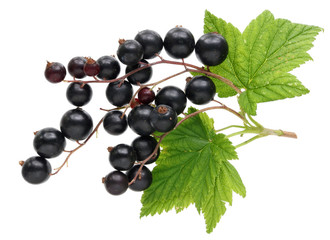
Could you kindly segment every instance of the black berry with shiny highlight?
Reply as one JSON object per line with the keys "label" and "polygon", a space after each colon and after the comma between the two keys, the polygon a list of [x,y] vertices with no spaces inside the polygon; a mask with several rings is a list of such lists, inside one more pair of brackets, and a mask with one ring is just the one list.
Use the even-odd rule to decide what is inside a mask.
{"label": "black berry with shiny highlight", "polygon": [[186,106],[187,100],[185,93],[179,88],[174,86],[167,86],[163,88],[156,94],[155,101],[156,105],[161,105],[161,104],[170,106],[171,107],[176,111],[177,115],[181,114],[184,110]]}
{"label": "black berry with shiny highlight", "polygon": [[128,179],[127,175],[119,171],[114,171],[110,173],[104,178],[104,185],[108,193],[109,193],[112,195],[118,195],[122,194],[126,192],[128,188]]}
{"label": "black berry with shiny highlight", "polygon": [[107,132],[112,135],[119,135],[126,131],[128,125],[127,122],[127,118],[125,114],[123,115],[124,114],[120,111],[116,110],[112,111],[111,111],[106,114],[103,121],[103,126],[106,131]]}
{"label": "black berry with shiny highlight", "polygon": [[[129,186],[130,189],[134,191],[143,191],[145,190],[151,185],[152,181],[152,174],[150,170],[145,166],[143,166],[140,173],[139,174],[134,182],[130,185]],[[138,172],[140,165],[136,165],[126,173],[128,177],[128,181],[131,182],[134,178]]]}
{"label": "black berry with shiny highlight", "polygon": [[33,144],[34,148],[38,154],[42,157],[47,158],[53,158],[59,156],[63,151],[66,145],[66,141],[64,136],[63,133],[58,130],[54,128],[45,128],[36,132],[33,142]]}
{"label": "black berry with shiny highlight", "polygon": [[150,119],[150,115],[154,108],[152,106],[148,105],[140,105],[135,107],[134,107],[131,111],[128,116],[128,124],[133,131],[138,134],[142,136],[147,136],[154,132],[156,130],[151,126]]}
{"label": "black berry with shiny highlight", "polygon": [[[154,151],[158,143],[157,142],[154,137],[148,136],[140,136],[133,140],[132,144],[131,144],[136,153],[137,157],[137,161],[142,161],[149,157]],[[146,164],[150,164],[154,162],[158,159],[160,152],[160,147],[158,147],[157,153],[152,157],[148,160]]]}
{"label": "black berry with shiny highlight", "polygon": [[133,167],[134,164],[137,159],[137,157],[135,151],[131,146],[124,144],[120,144],[111,149],[109,157],[110,164],[116,169],[119,170],[128,170]]}
{"label": "black berry with shiny highlight", "polygon": [[54,83],[58,83],[64,80],[64,79],[66,75],[66,70],[63,64],[56,62],[47,62],[46,68],[44,73],[45,77],[49,82]]}
{"label": "black berry with shiny highlight", "polygon": [[142,59],[143,55],[143,48],[141,44],[135,40],[127,40],[123,42],[122,42],[119,47],[117,51],[117,54],[118,58],[123,64],[128,65],[133,65],[138,64],[138,62]]}
{"label": "black berry with shiny highlight", "polygon": [[88,137],[88,135],[92,132],[93,126],[93,122],[91,116],[85,111],[79,108],[75,109],[73,109],[66,112],[63,116],[61,120],[60,125],[61,130],[65,137],[71,140],[76,140],[74,141],[82,140]]}
{"label": "black berry with shiny highlight", "polygon": [[175,126],[177,122],[177,115],[174,109],[171,107],[167,105],[159,105],[151,112],[150,117],[150,121],[151,125],[156,131],[163,132],[167,132],[172,130]]}
{"label": "black berry with shiny highlight", "polygon": [[[152,67],[148,67],[135,73],[127,77],[128,81],[132,84],[135,85],[142,84],[147,82],[151,79],[153,71],[152,72]],[[138,64],[134,65],[130,65],[126,67],[126,74],[132,71],[142,67],[148,64],[149,63],[145,60],[141,60]]]}
{"label": "black berry with shiny highlight", "polygon": [[145,87],[141,89],[138,94],[138,100],[143,104],[148,104],[154,101],[155,97],[155,94],[153,90],[147,87]]}
{"label": "black berry with shiny highlight", "polygon": [[196,104],[200,105],[209,103],[214,97],[216,92],[216,88],[215,85],[211,79],[205,76],[196,76],[186,83],[185,92],[188,99],[195,104]]}
{"label": "black berry with shiny highlight", "polygon": [[117,78],[120,72],[120,65],[119,63],[114,57],[110,56],[101,56],[97,61],[100,67],[100,71],[97,77],[103,80],[109,80]]}
{"label": "black berry with shiny highlight", "polygon": [[34,156],[26,160],[22,166],[22,170],[21,172],[24,179],[28,182],[32,184],[39,184],[44,182],[48,180],[50,176],[51,172],[52,169],[50,164],[45,158],[38,156]]}
{"label": "black berry with shiny highlight", "polygon": [[82,83],[74,82],[68,86],[66,93],[66,96],[68,101],[75,106],[80,107],[85,105],[90,102],[91,99],[93,94],[92,89],[89,84],[84,84],[82,88]]}
{"label": "black berry with shiny highlight", "polygon": [[79,79],[84,78],[86,75],[84,71],[84,66],[87,61],[84,57],[75,57],[71,59],[68,64],[68,70],[71,76],[76,78]]}
{"label": "black berry with shiny highlight", "polygon": [[221,35],[217,33],[207,33],[200,37],[196,44],[195,48],[195,52],[197,57],[204,65],[209,66],[215,66],[221,64],[226,58],[228,54],[228,45],[226,39]]}
{"label": "black berry with shiny highlight", "polygon": [[155,57],[156,57],[156,55],[160,53],[163,47],[163,41],[160,35],[156,32],[152,30],[144,30],[140,32],[135,36],[135,40],[139,42],[142,46],[144,50],[143,58],[146,59],[151,59]]}
{"label": "black berry with shiny highlight", "polygon": [[180,27],[176,27],[172,29],[166,34],[164,41],[164,47],[167,53],[173,58],[179,59],[188,57],[193,51],[195,46],[195,42],[194,37],[190,31],[188,29]]}
{"label": "black berry with shiny highlight", "polygon": [[133,94],[133,90],[132,86],[129,82],[125,81],[121,83],[121,81],[116,81],[118,82],[109,83],[107,88],[106,91],[106,96],[108,100],[111,104],[115,106],[120,107],[129,103],[131,99]]}

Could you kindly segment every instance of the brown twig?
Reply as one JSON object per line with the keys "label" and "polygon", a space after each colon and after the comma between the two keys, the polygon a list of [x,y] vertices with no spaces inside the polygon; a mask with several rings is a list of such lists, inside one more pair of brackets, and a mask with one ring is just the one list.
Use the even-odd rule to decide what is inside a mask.
{"label": "brown twig", "polygon": [[98,123],[94,129],[90,134],[84,141],[84,142],[81,143],[79,142],[78,141],[76,142],[80,144],[75,148],[74,149],[69,151],[64,151],[69,153],[65,160],[60,167],[56,168],[54,173],[51,173],[51,175],[54,175],[58,173],[68,162],[68,161],[72,154],[82,147],[89,141],[91,137],[95,134],[102,123],[104,119],[104,116]]}

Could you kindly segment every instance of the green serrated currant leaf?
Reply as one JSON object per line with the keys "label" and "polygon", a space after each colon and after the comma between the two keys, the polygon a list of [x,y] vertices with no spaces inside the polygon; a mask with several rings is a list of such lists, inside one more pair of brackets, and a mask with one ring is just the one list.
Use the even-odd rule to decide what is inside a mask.
{"label": "green serrated currant leaf", "polygon": [[238,173],[234,167],[227,161],[223,161],[221,166],[221,170],[217,176],[215,182],[213,189],[211,191],[212,194],[209,194],[204,203],[202,209],[206,223],[208,233],[212,232],[216,225],[224,214],[226,210],[225,202],[228,202],[230,206],[232,203],[232,193],[233,191],[245,198],[246,194],[246,191],[242,181]]}
{"label": "green serrated currant leaf", "polygon": [[265,11],[250,23],[243,33],[243,37],[249,52],[249,56],[246,60],[249,66],[248,71],[244,73],[248,79],[248,84],[246,90],[245,95],[239,97],[239,102],[242,108],[249,114],[256,115],[256,111],[257,103],[271,101],[299,96],[310,92],[292,75],[287,73],[307,61],[312,59],[307,52],[311,47],[316,36],[322,29],[319,27],[293,23],[284,19],[274,19],[274,17],[269,11]]}
{"label": "green serrated currant leaf", "polygon": [[[224,77],[231,80],[237,87],[242,88],[246,88],[245,86],[248,79],[244,79],[240,73],[246,71],[248,67],[247,62],[245,61],[247,52],[246,47],[243,40],[241,32],[235,27],[230,23],[225,22],[224,20],[215,16],[206,10],[205,12],[204,25],[204,33],[215,32],[219,33],[225,37],[228,43],[229,47],[229,51],[228,55],[226,59],[223,63],[219,65],[214,67],[210,67],[211,72],[215,73]],[[237,94],[237,92],[227,85],[217,79],[212,79],[216,86],[219,97],[226,97],[233,96]]]}
{"label": "green serrated currant leaf", "polygon": [[[245,90],[239,97],[239,104],[244,111],[251,115],[256,115],[257,103],[271,101],[299,96],[309,92],[299,81],[292,76],[289,72],[307,61],[312,60],[311,56],[307,52],[313,45],[312,43],[317,35],[322,29],[319,27],[293,23],[288,20],[282,19],[275,19],[271,12],[265,11],[261,14],[248,25],[242,34],[230,24],[206,11],[204,21],[204,32],[218,32],[226,38],[229,46],[229,53],[227,58],[222,64],[210,68],[211,71],[217,74],[229,79],[238,87]],[[216,84],[218,94],[221,98],[236,95],[236,92],[217,80],[213,79]]]}
{"label": "green serrated currant leaf", "polygon": [[[143,206],[141,210],[141,216],[153,215],[164,211],[168,211],[173,208],[178,212],[194,203],[198,211],[204,213],[208,231],[213,229],[215,225],[220,219],[224,212],[222,211],[224,203],[222,201],[232,204],[232,191],[238,191],[233,183],[240,179],[237,172],[230,171],[228,175],[227,166],[228,160],[238,158],[234,147],[224,134],[216,134],[213,125],[213,119],[209,118],[206,113],[201,113],[186,120],[163,139],[161,145],[163,149],[157,162],[157,166],[153,170],[153,183],[144,193],[141,200]],[[188,113],[193,113],[197,109],[190,108]],[[221,180],[224,184],[217,185]],[[211,207],[215,212],[210,212]]]}

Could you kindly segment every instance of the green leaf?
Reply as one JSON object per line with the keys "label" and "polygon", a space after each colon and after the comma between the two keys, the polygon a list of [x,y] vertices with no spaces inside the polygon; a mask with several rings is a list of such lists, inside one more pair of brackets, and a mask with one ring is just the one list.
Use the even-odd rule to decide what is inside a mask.
{"label": "green leaf", "polygon": [[[322,29],[319,27],[293,23],[288,20],[282,19],[275,19],[271,12],[265,11],[261,14],[248,25],[242,34],[234,27],[230,24],[206,11],[204,21],[204,32],[217,32],[223,35],[227,40],[229,47],[229,53],[227,58],[222,64],[210,68],[211,71],[226,78],[231,80],[235,85],[241,89],[245,89],[238,99],[241,107],[245,112],[251,115],[256,115],[257,103],[266,102],[293,97],[300,96],[309,92],[294,76],[288,73],[307,61],[312,60],[311,56],[307,52],[313,45],[312,43],[317,35]],[[222,97],[235,96],[236,92],[218,80],[212,79],[216,84],[218,95]]]}
{"label": "green leaf", "polygon": [[[211,72],[222,76],[226,78],[231,80],[237,87],[241,88],[245,88],[245,84],[246,80],[240,77],[240,72],[245,72],[248,66],[245,60],[247,51],[240,31],[230,23],[226,22],[220,18],[218,18],[206,10],[205,12],[204,25],[204,33],[215,32],[219,33],[225,37],[229,45],[229,52],[227,57],[225,61],[221,64],[215,67],[210,67]],[[219,97],[226,97],[233,96],[238,93],[230,87],[224,83],[215,78],[211,78],[215,84]]]}
{"label": "green leaf", "polygon": [[[228,160],[238,158],[235,148],[225,135],[216,133],[213,126],[214,122],[206,113],[201,113],[186,120],[168,135],[164,138],[161,144],[162,148],[162,153],[157,161],[157,165],[153,170],[153,183],[144,193],[141,200],[143,206],[141,210],[141,216],[152,215],[175,208],[178,213],[193,203],[194,203],[198,211],[203,213],[207,226],[207,231],[210,232],[219,221],[224,212],[224,202],[232,203],[232,190],[245,197],[245,188],[238,174],[229,163]],[[196,109],[190,108],[188,114],[193,113]]]}

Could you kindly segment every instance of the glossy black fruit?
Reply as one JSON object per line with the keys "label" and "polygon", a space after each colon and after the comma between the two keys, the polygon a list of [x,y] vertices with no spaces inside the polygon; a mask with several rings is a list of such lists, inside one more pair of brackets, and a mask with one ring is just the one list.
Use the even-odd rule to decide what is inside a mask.
{"label": "glossy black fruit", "polygon": [[142,59],[143,55],[143,48],[141,44],[138,41],[134,40],[127,40],[123,42],[122,42],[119,47],[117,51],[117,54],[118,58],[123,64],[128,65],[133,65],[138,64],[138,62]]}
{"label": "glossy black fruit", "polygon": [[151,112],[150,117],[150,121],[151,125],[156,131],[163,132],[167,132],[172,130],[175,126],[177,122],[177,115],[173,108],[167,105],[159,105]]}
{"label": "glossy black fruit", "polygon": [[66,138],[73,140],[82,140],[88,137],[88,135],[92,132],[93,126],[93,122],[91,116],[85,111],[79,108],[75,109],[73,109],[66,112],[63,116],[60,123],[60,127],[62,132]]}
{"label": "glossy black fruit", "polygon": [[136,35],[135,40],[139,42],[142,46],[144,50],[143,58],[145,59],[149,59],[153,58],[158,54],[160,53],[163,47],[163,41],[160,35],[156,32],[152,30],[143,30]]}
{"label": "glossy black fruit", "polygon": [[109,156],[109,159],[110,163],[115,169],[120,170],[129,170],[134,164],[137,159],[136,153],[134,149],[130,146],[125,144],[120,144],[111,149]]}
{"label": "glossy black fruit", "polygon": [[[136,191],[142,191],[146,189],[151,185],[152,181],[152,174],[150,170],[145,166],[143,166],[141,171],[140,173],[134,182],[130,185],[129,186],[130,189]],[[133,180],[135,176],[138,172],[140,165],[136,165],[126,173],[128,177],[128,180],[129,182]]]}
{"label": "glossy black fruit", "polygon": [[108,100],[111,104],[115,106],[120,107],[129,103],[131,99],[133,94],[133,90],[132,86],[129,82],[125,81],[121,84],[120,81],[116,81],[118,82],[109,83],[107,88],[106,91],[106,96]]}
{"label": "glossy black fruit", "polygon": [[100,71],[97,77],[103,80],[109,80],[117,78],[120,72],[120,65],[119,63],[114,57],[110,56],[101,56],[97,61],[100,67]]}
{"label": "glossy black fruit", "polygon": [[66,92],[66,96],[69,102],[75,106],[79,106],[77,107],[83,106],[90,102],[91,99],[93,94],[92,89],[89,84],[84,84],[81,88],[82,84],[77,82],[72,82],[68,87]]}
{"label": "glossy black fruit", "polygon": [[148,105],[140,105],[135,107],[131,110],[131,111],[128,116],[128,124],[133,131],[138,134],[142,136],[147,136],[154,132],[156,130],[151,126],[150,121],[150,115],[154,108],[152,106]]}
{"label": "glossy black fruit", "polygon": [[[137,161],[142,161],[149,157],[154,151],[157,145],[157,142],[153,137],[149,136],[140,136],[133,140],[132,144],[131,144],[136,153],[137,157]],[[160,152],[160,147],[158,147],[157,153],[150,159],[148,160],[146,164],[149,164],[154,162],[158,159]]]}
{"label": "glossy black fruit", "polygon": [[199,104],[200,105],[209,103],[214,97],[216,92],[216,88],[215,85],[211,79],[205,76],[195,76],[188,82],[187,83],[185,88],[185,92],[188,99],[195,104]]}
{"label": "glossy black fruit", "polygon": [[173,58],[179,59],[188,57],[193,51],[195,46],[195,42],[194,37],[190,31],[188,29],[180,27],[176,27],[172,29],[166,34],[164,41],[164,47],[167,53]]}
{"label": "glossy black fruit", "polygon": [[138,94],[138,99],[140,102],[140,103],[144,104],[148,104],[154,101],[155,97],[155,95],[154,91],[147,87],[145,87],[141,89]]}
{"label": "glossy black fruit", "polygon": [[44,73],[45,77],[49,82],[54,83],[58,83],[64,80],[64,79],[66,75],[66,71],[65,67],[61,63],[55,62],[47,62],[46,68]]}
{"label": "glossy black fruit", "polygon": [[125,114],[123,115],[124,114],[120,111],[116,110],[115,111],[111,111],[106,114],[104,118],[103,123],[104,128],[109,134],[114,135],[119,135],[123,133],[127,128],[127,118]]}
{"label": "glossy black fruit", "polygon": [[84,57],[73,57],[68,64],[68,70],[71,76],[79,79],[84,78],[86,75],[84,71],[84,66],[87,61]]}
{"label": "glossy black fruit", "polygon": [[[132,84],[137,85],[140,83],[141,84],[148,82],[151,79],[152,75],[152,67],[148,67],[133,74],[127,77],[128,81]],[[135,65],[130,65],[126,67],[126,74],[134,70],[144,66],[148,64],[149,63],[145,60],[141,60],[142,64],[140,63],[139,63]]]}
{"label": "glossy black fruit", "polygon": [[58,130],[54,128],[45,128],[36,132],[33,142],[33,144],[34,148],[38,154],[42,157],[47,158],[51,158],[59,156],[63,151],[66,145],[66,141],[64,136],[63,133]]}
{"label": "glossy black fruit", "polygon": [[200,37],[196,44],[195,48],[195,52],[197,57],[204,65],[211,66],[215,66],[221,64],[226,58],[228,54],[228,45],[226,39],[221,35],[217,33],[207,33]]}
{"label": "glossy black fruit", "polygon": [[24,179],[28,182],[32,184],[39,184],[44,182],[48,180],[50,176],[51,172],[51,166],[49,162],[44,158],[39,156],[33,156],[35,157],[31,157],[25,161],[22,167],[22,171],[21,172]]}
{"label": "glossy black fruit", "polygon": [[110,173],[104,178],[104,185],[108,193],[112,194],[113,195],[118,195],[122,194],[127,191],[128,187],[128,176],[123,173],[119,171],[114,171]]}
{"label": "glossy black fruit", "polygon": [[185,93],[179,88],[174,86],[167,86],[163,88],[156,94],[155,101],[156,105],[161,105],[161,104],[170,106],[171,107],[176,111],[177,115],[181,114],[184,110],[186,106],[187,100]]}

